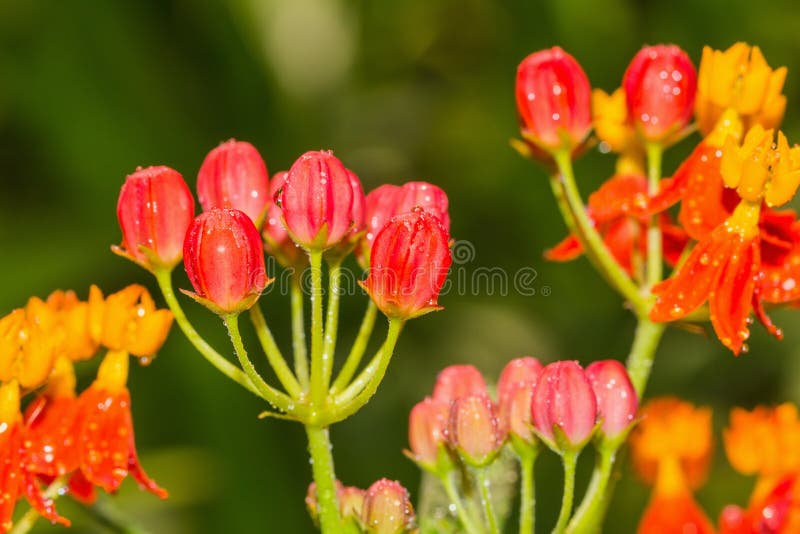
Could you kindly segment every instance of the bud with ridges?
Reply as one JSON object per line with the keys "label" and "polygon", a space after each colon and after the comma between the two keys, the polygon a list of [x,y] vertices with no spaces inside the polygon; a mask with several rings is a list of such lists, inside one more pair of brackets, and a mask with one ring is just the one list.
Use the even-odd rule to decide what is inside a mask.
{"label": "bud with ridges", "polygon": [[412,408],[409,418],[409,441],[410,451],[403,452],[421,468],[436,474],[448,473],[452,468],[452,462],[446,448],[446,434],[450,411],[450,404],[427,397]]}
{"label": "bud with ridges", "polygon": [[406,489],[399,482],[381,479],[370,486],[367,490],[362,509],[362,526],[367,534],[403,534],[412,530],[415,526],[415,514]]}
{"label": "bud with ridges", "polygon": [[557,361],[544,367],[537,383],[531,405],[533,422],[538,436],[553,450],[560,453],[577,451],[584,447],[595,431],[597,416],[597,401],[591,385],[577,361]]}
{"label": "bud with ridges", "polygon": [[463,396],[475,394],[489,394],[483,376],[477,368],[471,365],[451,365],[439,372],[434,386],[433,395],[433,400],[445,403],[449,407],[452,402]]}
{"label": "bud with ridges", "polygon": [[197,217],[187,230],[184,248],[184,261],[187,274],[196,293],[184,292],[219,315],[229,315],[239,313],[252,307],[270,281],[266,275],[261,237],[250,218],[241,211],[214,208]]}
{"label": "bud with ridges", "polygon": [[473,394],[458,398],[451,405],[447,431],[447,440],[450,445],[469,466],[476,467],[484,467],[493,462],[502,448],[506,436],[498,421],[496,407],[487,394]]}
{"label": "bud with ridges", "polygon": [[186,231],[194,216],[194,201],[191,192],[180,174],[176,171],[164,166],[157,166],[140,169],[128,176],[120,191],[117,207],[117,214],[123,237],[121,245],[112,247],[112,252],[129,259],[149,270],[160,268],[171,270],[181,259]]}
{"label": "bud with ridges", "polygon": [[584,372],[591,384],[596,397],[598,413],[601,421],[599,436],[617,443],[625,438],[635,422],[635,418],[638,407],[638,398],[624,365],[615,360],[605,360],[591,363]]}

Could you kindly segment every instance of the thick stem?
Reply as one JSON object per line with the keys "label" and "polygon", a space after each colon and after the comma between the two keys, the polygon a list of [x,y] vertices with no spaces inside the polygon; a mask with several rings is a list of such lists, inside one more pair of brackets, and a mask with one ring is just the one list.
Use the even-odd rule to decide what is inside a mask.
{"label": "thick stem", "polygon": [[564,485],[561,509],[556,525],[553,530],[553,534],[561,534],[565,532],[565,528],[571,514],[574,496],[575,475],[578,452],[574,451],[568,451],[563,454],[562,459],[564,470]]}
{"label": "thick stem", "polygon": [[323,534],[338,534],[341,530],[341,520],[335,484],[336,479],[328,428],[311,425],[306,425],[306,431],[309,443],[308,447],[311,458],[313,478],[315,483],[320,514],[320,525]]}
{"label": "thick stem", "polygon": [[[647,261],[646,282],[648,291],[657,283],[661,281],[663,274],[662,247],[662,235],[657,214],[649,218],[647,233]],[[648,167],[648,193],[651,198],[659,192],[659,185],[661,177],[661,165],[663,149],[659,143],[649,143],[646,148]]]}
{"label": "thick stem", "polygon": [[343,389],[347,386],[357,370],[365,352],[372,333],[377,315],[377,307],[374,302],[370,299],[355,341],[345,362],[331,388],[331,393],[334,394]]}
{"label": "thick stem", "polygon": [[439,476],[447,495],[450,501],[454,507],[458,518],[467,534],[482,534],[480,529],[474,524],[473,520],[466,511],[460,496],[455,486],[454,477],[455,471]]}
{"label": "thick stem", "polygon": [[627,370],[632,383],[640,400],[643,396],[647,382],[651,372],[656,351],[665,327],[664,323],[654,323],[645,316],[641,316],[638,320],[633,342],[627,362]]}
{"label": "thick stem", "polygon": [[259,375],[248,356],[240,335],[238,324],[238,314],[223,316],[223,321],[227,328],[234,347],[235,352],[243,369],[247,376],[254,385],[259,396],[275,407],[288,414],[292,415],[297,413],[297,409],[293,400],[285,394],[273,388],[266,383],[263,378]]}
{"label": "thick stem", "polygon": [[535,531],[535,495],[534,474],[535,454],[527,454],[520,457],[521,478],[520,485],[520,534],[533,534]]}
{"label": "thick stem", "polygon": [[260,396],[258,390],[243,372],[226,359],[208,344],[190,323],[182,309],[175,295],[172,284],[171,271],[166,269],[155,269],[154,274],[167,305],[173,314],[175,320],[187,338],[199,353],[220,372],[252,393]]}
{"label": "thick stem", "polygon": [[404,324],[404,320],[398,319],[390,319],[387,335],[384,343],[367,366],[351,384],[339,395],[335,399],[335,407],[333,411],[333,421],[341,421],[355,413],[371,399],[384,377],[392,356],[398,338]]}
{"label": "thick stem", "polygon": [[324,380],[325,372],[325,363],[323,362],[324,348],[322,289],[322,251],[309,251],[311,282],[311,304],[312,308],[311,321],[311,364],[310,387],[310,396],[312,404],[318,407],[324,405],[328,392],[327,385]]}
{"label": "thick stem", "polygon": [[486,468],[481,468],[477,470],[477,480],[479,487],[481,502],[484,511],[484,515],[490,534],[498,534],[500,533],[495,512],[493,507],[489,482],[486,475]]}
{"label": "thick stem", "polygon": [[303,393],[297,380],[284,358],[272,335],[260,306],[256,303],[250,310],[250,318],[256,331],[259,340],[270,365],[273,369],[277,377],[288,394],[295,399],[299,399]]}
{"label": "thick stem", "polygon": [[329,287],[328,302],[326,312],[327,316],[325,326],[322,362],[323,366],[322,372],[323,376],[323,383],[326,390],[329,390],[333,368],[336,343],[338,326],[338,318],[340,295],[340,287],[341,263],[340,259],[329,263]]}
{"label": "thick stem", "polygon": [[[560,175],[550,178],[558,182],[552,185],[566,223],[570,225],[570,218],[564,213],[568,212],[571,216],[573,225],[570,229],[580,241],[587,256],[599,272],[610,284],[617,291],[638,310],[643,310],[647,305],[635,284],[613,257],[586,213],[583,201],[578,190],[575,180],[570,152],[562,150],[554,155]],[[563,195],[558,195],[558,190],[563,191]]]}
{"label": "thick stem", "polygon": [[309,385],[309,375],[307,350],[305,328],[305,322],[302,283],[302,270],[292,276],[290,288],[293,343],[293,353],[295,373],[300,384],[303,390],[307,390]]}
{"label": "thick stem", "polygon": [[[34,526],[40,516],[36,509],[31,507],[14,525],[9,534],[24,534],[30,531]],[[66,488],[68,483],[68,474],[55,479],[44,492],[43,496],[45,500],[58,498]]]}
{"label": "thick stem", "polygon": [[613,447],[603,447],[598,451],[597,458],[591,480],[581,504],[567,527],[567,534],[594,534],[599,533],[609,498],[608,485],[612,472],[618,447]]}

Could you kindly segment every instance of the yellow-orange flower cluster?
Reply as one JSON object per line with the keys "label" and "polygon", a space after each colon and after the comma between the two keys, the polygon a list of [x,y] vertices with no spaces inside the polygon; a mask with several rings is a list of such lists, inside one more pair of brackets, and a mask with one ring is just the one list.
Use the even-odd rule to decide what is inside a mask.
{"label": "yellow-orange flower cluster", "polygon": [[[23,496],[45,518],[68,525],[69,521],[58,515],[53,500],[45,497],[42,488],[56,477],[69,475],[69,491],[77,499],[89,502],[94,500],[95,485],[113,493],[129,473],[145,488],[163,498],[167,494],[143,472],[136,455],[130,409],[130,396],[126,385],[130,355],[149,358],[157,352],[165,340],[172,322],[172,313],[167,310],[158,310],[144,286],[132,285],[105,298],[97,287],[92,286],[88,301],[80,301],[73,291],[56,291],[45,300],[34,297],[25,306],[0,319],[0,466],[0,533],[10,530],[16,501]],[[108,349],[94,383],[78,396],[75,390],[74,363],[94,357],[101,347]],[[38,389],[39,393],[28,403],[24,415],[21,411],[22,395]]]}

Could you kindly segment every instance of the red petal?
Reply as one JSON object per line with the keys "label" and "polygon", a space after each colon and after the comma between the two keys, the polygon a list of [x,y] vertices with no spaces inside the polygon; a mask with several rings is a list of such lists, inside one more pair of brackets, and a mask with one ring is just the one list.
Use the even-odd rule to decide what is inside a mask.
{"label": "red petal", "polygon": [[683,254],[689,240],[688,234],[680,226],[674,225],[668,213],[661,213],[659,221],[662,233],[662,242],[663,256],[666,262],[671,266],[675,266],[678,262]]}
{"label": "red petal", "polygon": [[80,469],[73,473],[69,481],[69,494],[75,499],[84,504],[89,505],[94,503],[97,498],[97,493],[93,484],[88,480]]}
{"label": "red petal", "polygon": [[640,217],[646,214],[648,206],[647,187],[647,181],[645,177],[638,175],[617,175],[606,181],[596,192],[589,196],[588,206],[592,213],[594,220],[600,223],[625,215]]}
{"label": "red petal", "polygon": [[702,305],[716,286],[728,259],[730,247],[729,242],[730,236],[725,228],[721,227],[722,232],[716,232],[696,245],[685,262],[673,277],[654,286],[652,290],[658,297],[650,315],[651,320],[659,322],[672,321],[684,317]]}
{"label": "red petal", "polygon": [[[737,355],[740,351],[744,342],[749,336],[747,321],[750,312],[756,277],[759,266],[759,244],[757,239],[744,241],[735,232],[730,232],[723,226],[722,231],[726,232],[732,243],[732,247],[728,255],[728,259],[718,283],[710,296],[710,318],[715,331],[722,343]],[[718,229],[713,235],[719,234]]]}
{"label": "red petal", "polygon": [[553,261],[564,262],[573,260],[579,257],[583,252],[583,248],[580,242],[576,236],[571,234],[553,247],[544,252],[544,257],[549,261]]}
{"label": "red petal", "polygon": [[28,430],[26,438],[30,445],[27,449],[26,465],[28,470],[40,475],[56,477],[75,470],[78,466],[78,452],[75,440],[76,429],[74,424],[78,406],[75,397],[62,397],[56,398],[40,396],[29,405],[25,412],[25,419]]}

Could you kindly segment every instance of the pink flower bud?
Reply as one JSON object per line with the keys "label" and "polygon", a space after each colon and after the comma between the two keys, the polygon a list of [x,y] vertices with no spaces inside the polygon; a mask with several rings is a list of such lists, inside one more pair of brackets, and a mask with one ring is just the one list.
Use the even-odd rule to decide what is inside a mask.
{"label": "pink flower bud", "polygon": [[483,377],[478,369],[471,365],[453,365],[447,367],[440,372],[437,377],[433,392],[433,400],[444,403],[449,407],[452,402],[463,396],[477,394],[487,394],[487,388]]}
{"label": "pink flower bud", "polygon": [[376,236],[388,223],[394,217],[412,211],[414,207],[419,207],[434,215],[439,219],[446,231],[450,231],[450,219],[448,209],[448,199],[446,193],[440,188],[430,183],[417,181],[407,183],[401,186],[389,185],[383,185],[370,192],[366,198],[365,215],[366,229],[359,252],[360,260],[364,264],[368,264],[372,245]]}
{"label": "pink flower bud", "polygon": [[341,514],[344,519],[354,518],[355,519],[360,519],[362,513],[366,492],[359,488],[351,486],[342,486],[337,489],[337,495]]}
{"label": "pink flower bud", "polygon": [[252,307],[269,281],[266,275],[261,238],[251,219],[239,210],[213,208],[194,219],[187,232],[184,247],[184,260],[186,272],[195,290],[194,298],[219,314],[237,313]]}
{"label": "pink flower bud", "polygon": [[502,397],[504,391],[508,390],[518,382],[525,382],[535,386],[536,383],[542,370],[542,365],[536,358],[530,357],[521,357],[510,361],[504,368],[497,383],[498,398]]}
{"label": "pink flower bud", "polygon": [[408,492],[402,485],[397,482],[385,479],[381,479],[371,485],[367,490],[362,509],[362,524],[368,534],[402,534],[411,530],[414,526],[415,516]]}
{"label": "pink flower bud", "polygon": [[534,444],[535,437],[532,431],[532,421],[531,404],[536,384],[531,382],[515,382],[505,386],[503,390],[498,389],[499,400],[498,405],[498,413],[501,432],[516,437],[526,444]]}
{"label": "pink flower bud", "polygon": [[[181,260],[184,236],[194,214],[194,202],[191,192],[180,174],[175,170],[162,166],[140,169],[128,176],[121,189],[117,207],[117,214],[123,237],[120,247],[112,247],[115,253],[128,258],[148,269],[159,267],[171,269]],[[150,257],[139,248],[149,248]]]}
{"label": "pink flower bud", "polygon": [[198,173],[197,188],[199,200],[205,212],[213,208],[227,208],[241,210],[258,225],[270,200],[267,168],[261,156],[255,147],[249,143],[231,139],[210,151],[206,157]]}
{"label": "pink flower bud", "polygon": [[[262,231],[266,251],[285,267],[300,267],[306,261],[307,257],[299,247],[292,240],[285,228],[282,219],[281,209],[274,200],[270,200]],[[280,193],[285,183],[288,172],[282,171],[274,174],[270,184],[269,198],[273,199]]]}
{"label": "pink flower bud", "polygon": [[450,412],[449,403],[438,401],[428,397],[419,403],[411,410],[409,418],[409,444],[415,461],[424,466],[433,469],[437,463],[440,445],[445,442],[445,433]]}
{"label": "pink flower bud", "polygon": [[612,439],[618,436],[633,424],[638,407],[638,398],[624,365],[614,359],[591,363],[584,372],[589,380],[596,396],[598,413],[603,420],[601,430],[606,437]]}
{"label": "pink flower bud", "polygon": [[452,260],[449,245],[449,236],[437,217],[415,207],[412,212],[395,217],[377,236],[373,245],[368,276],[362,285],[382,312],[390,318],[410,319],[441,308],[438,304],[438,297],[444,284]]}
{"label": "pink flower bud", "polygon": [[[544,367],[536,386],[532,401],[532,416],[534,424],[540,436],[547,440],[549,445],[559,449],[582,446],[592,434],[597,419],[597,403],[594,392],[580,365],[575,361],[557,361]],[[556,428],[566,441],[565,445],[558,442]]]}
{"label": "pink flower bud", "polygon": [[482,467],[492,462],[501,449],[506,436],[499,424],[495,405],[486,394],[474,394],[457,398],[451,405],[448,424],[447,439],[451,446],[460,453],[461,457],[469,464],[476,467]]}
{"label": "pink flower bud", "polygon": [[285,226],[295,242],[308,250],[322,251],[340,242],[352,227],[353,189],[347,171],[341,161],[328,151],[311,151],[301,156],[291,167],[278,201],[281,208]]}
{"label": "pink flower bud", "polygon": [[688,125],[693,113],[697,84],[697,75],[691,60],[684,51],[674,45],[658,45],[644,48],[637,53],[630,64],[623,78],[623,84],[628,112],[628,118],[636,127],[639,133],[646,141],[657,142],[665,141]]}
{"label": "pink flower bud", "polygon": [[572,151],[583,143],[589,133],[591,126],[591,87],[585,72],[573,57],[558,47],[536,52],[525,58],[518,67],[516,81],[516,100],[524,137],[539,148],[548,151],[564,149]]}

